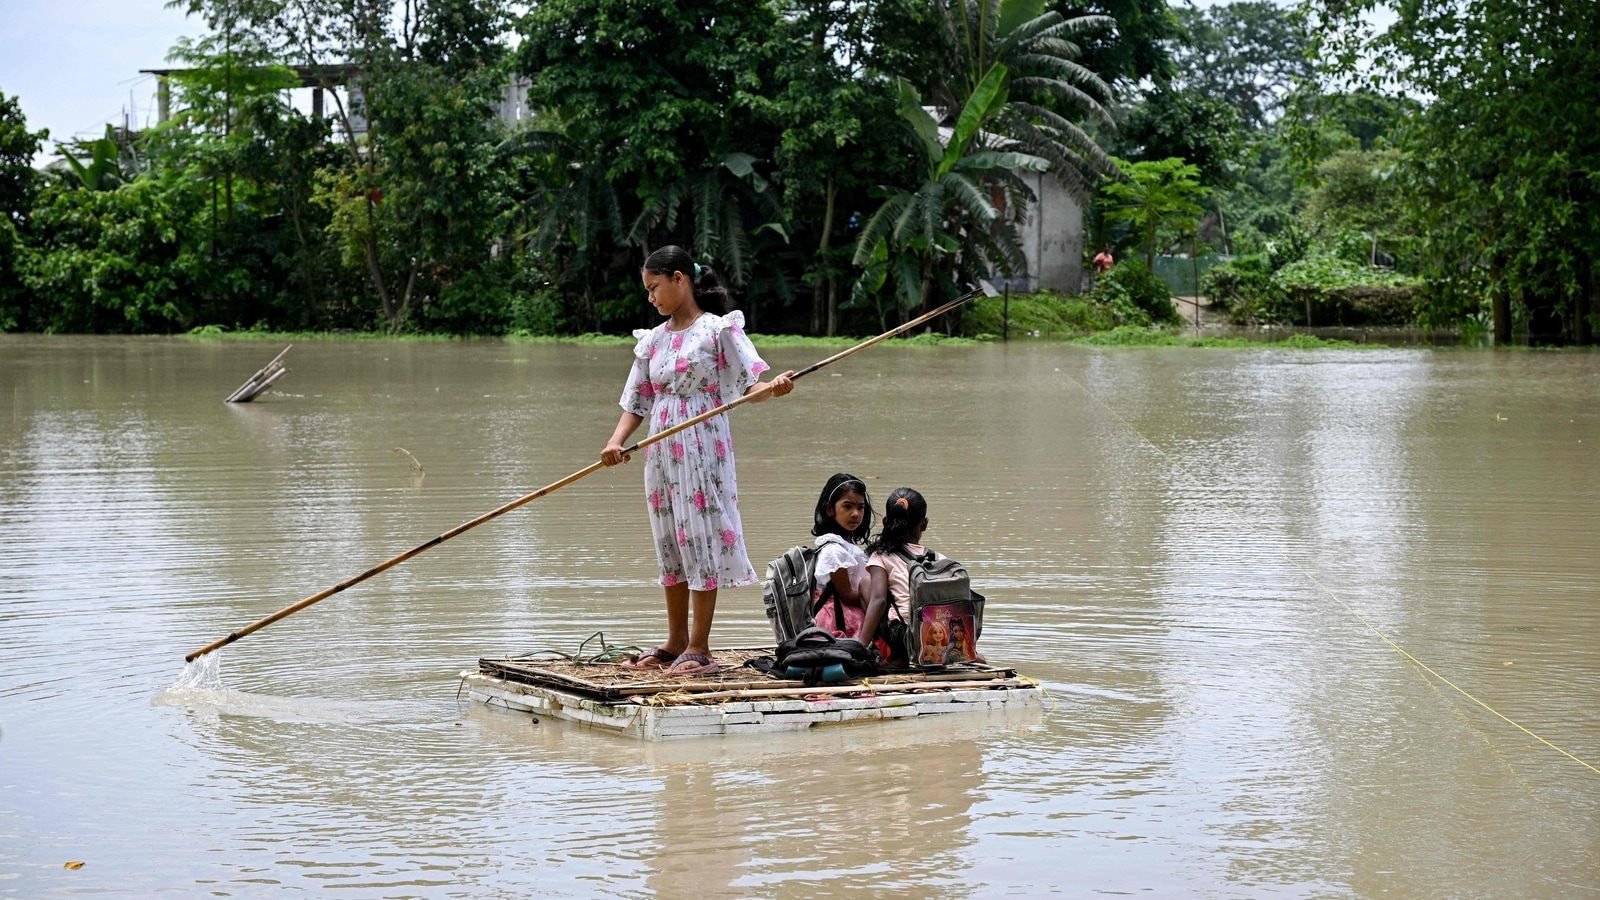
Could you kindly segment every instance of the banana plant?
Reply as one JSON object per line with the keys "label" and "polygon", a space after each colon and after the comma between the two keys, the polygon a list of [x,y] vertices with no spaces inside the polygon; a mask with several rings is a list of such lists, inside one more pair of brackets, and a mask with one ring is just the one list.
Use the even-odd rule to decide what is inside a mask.
{"label": "banana plant", "polygon": [[898,114],[907,124],[926,167],[923,183],[914,189],[882,186],[875,192],[886,199],[864,225],[857,241],[853,261],[881,284],[888,274],[895,275],[902,316],[914,298],[926,309],[937,272],[964,264],[981,266],[987,273],[997,268],[1012,271],[1022,268],[1020,245],[1013,230],[1004,224],[979,179],[1002,180],[1017,171],[1047,171],[1050,163],[1042,157],[1018,152],[987,150],[968,152],[985,124],[1006,106],[1009,72],[1004,65],[994,65],[972,91],[945,141],[936,119],[923,107],[918,91],[902,78],[898,84]]}
{"label": "banana plant", "polygon": [[69,168],[82,187],[95,191],[107,191],[115,189],[128,181],[122,166],[122,148],[116,139],[113,127],[107,124],[104,138],[82,144],[90,150],[90,160],[87,166],[63,147],[62,155]]}
{"label": "banana plant", "polygon": [[1011,97],[993,116],[986,130],[1007,144],[1049,160],[1055,179],[1081,201],[1087,201],[1103,178],[1116,178],[1117,170],[1109,157],[1083,129],[1063,113],[1090,116],[1107,128],[1115,128],[1106,106],[1111,96],[1110,88],[1098,75],[1077,61],[1084,54],[1079,39],[1115,33],[1116,21],[1107,15],[1063,16],[1043,0],[935,0],[933,5],[944,30],[949,55],[944,76],[935,89],[936,104],[947,110],[960,106],[994,66],[1004,66],[1012,72]]}

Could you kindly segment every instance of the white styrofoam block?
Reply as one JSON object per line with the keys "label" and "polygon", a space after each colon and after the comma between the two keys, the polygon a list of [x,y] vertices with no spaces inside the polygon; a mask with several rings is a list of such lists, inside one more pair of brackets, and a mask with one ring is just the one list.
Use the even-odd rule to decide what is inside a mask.
{"label": "white styrofoam block", "polygon": [[807,709],[807,703],[802,700],[776,700],[774,701],[759,701],[752,703],[752,708],[756,711],[767,713],[780,713],[799,712]]}
{"label": "white styrofoam block", "polygon": [[759,724],[731,724],[725,727],[725,734],[742,734],[792,732],[807,730],[810,726],[810,722],[792,723],[768,723],[764,722]]}

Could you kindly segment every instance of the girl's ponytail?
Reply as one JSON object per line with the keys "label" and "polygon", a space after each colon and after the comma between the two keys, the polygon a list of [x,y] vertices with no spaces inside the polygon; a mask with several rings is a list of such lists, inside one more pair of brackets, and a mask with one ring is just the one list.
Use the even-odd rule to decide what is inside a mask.
{"label": "girl's ponytail", "polygon": [[696,269],[698,273],[694,281],[694,292],[697,304],[704,310],[718,314],[725,314],[731,304],[729,293],[712,267],[706,264],[697,264]]}
{"label": "girl's ponytail", "polygon": [[913,532],[927,516],[927,506],[924,497],[917,491],[908,487],[899,487],[890,493],[886,502],[882,520],[882,532],[865,548],[868,554],[892,554],[904,552]]}

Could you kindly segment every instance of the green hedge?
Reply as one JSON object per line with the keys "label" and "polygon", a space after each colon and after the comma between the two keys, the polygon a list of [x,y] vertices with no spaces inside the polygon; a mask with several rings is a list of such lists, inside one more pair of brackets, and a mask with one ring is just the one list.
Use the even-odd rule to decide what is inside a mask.
{"label": "green hedge", "polygon": [[1202,278],[1202,291],[1215,307],[1226,309],[1233,321],[1240,324],[1277,323],[1300,325],[1402,325],[1414,321],[1420,282],[1409,276],[1358,264],[1329,255],[1316,255],[1286,263],[1274,271],[1266,254],[1237,257],[1210,270]]}

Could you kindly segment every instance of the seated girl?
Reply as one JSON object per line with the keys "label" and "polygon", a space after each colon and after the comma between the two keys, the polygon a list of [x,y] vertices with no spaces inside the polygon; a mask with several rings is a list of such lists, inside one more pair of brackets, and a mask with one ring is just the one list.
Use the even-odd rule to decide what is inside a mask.
{"label": "seated girl", "polygon": [[[869,585],[866,593],[869,599],[858,637],[863,644],[877,644],[881,658],[890,666],[907,665],[905,631],[910,620],[910,588],[907,556],[919,556],[927,552],[921,542],[928,525],[926,500],[917,490],[901,486],[889,495],[883,515],[881,533],[867,545]],[[950,663],[968,660],[984,661],[974,646],[974,636],[967,634],[965,624],[956,619],[957,629],[945,624],[946,632],[937,643],[939,657],[920,660],[925,663]],[[924,646],[926,656],[930,647]]]}
{"label": "seated girl", "polygon": [[812,532],[816,537],[815,586],[812,601],[812,613],[817,626],[839,637],[857,637],[866,614],[867,558],[860,545],[866,542],[872,523],[873,513],[864,482],[850,474],[840,473],[831,477],[824,486],[815,508]]}

